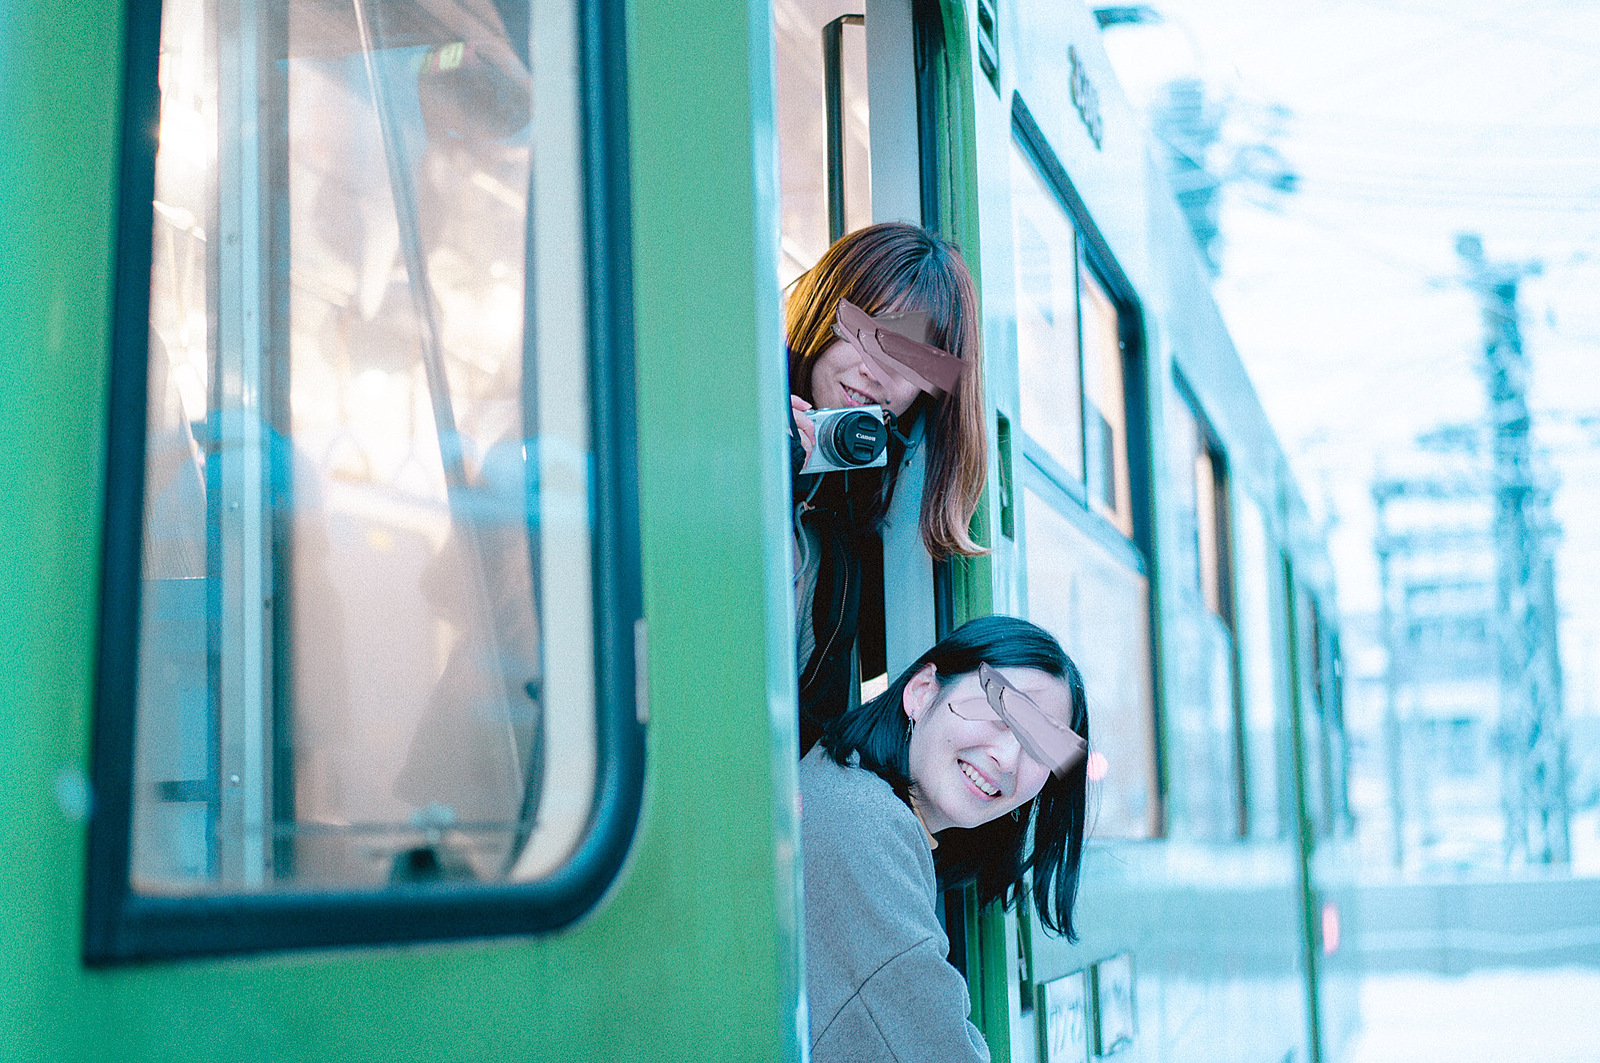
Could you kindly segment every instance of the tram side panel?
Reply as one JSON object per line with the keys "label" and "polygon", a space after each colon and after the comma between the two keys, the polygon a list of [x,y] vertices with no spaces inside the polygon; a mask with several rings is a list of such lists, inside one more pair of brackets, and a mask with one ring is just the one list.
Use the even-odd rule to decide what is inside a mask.
{"label": "tram side panel", "polygon": [[[1092,15],[1080,9],[1021,10],[1001,5],[1000,87],[1012,102],[1006,146],[1021,159],[1010,182],[1012,263],[999,264],[985,235],[985,299],[1014,317],[1019,398],[1013,432],[1027,601],[1035,619],[1057,628],[1085,667],[1102,755],[1098,839],[1086,865],[1081,942],[1072,947],[1027,928],[1028,992],[1070,992],[1081,971],[1091,1013],[1119,983],[1123,955],[1130,955],[1139,1029],[1128,1049],[1136,1059],[1308,1059],[1308,972],[1292,817],[1285,815],[1287,704],[1282,613],[1273,613],[1261,588],[1283,535],[1277,513],[1279,451],[1223,329],[1181,222],[1145,157],[1140,125],[1109,77]],[[1239,556],[1216,522],[1232,508],[1230,483],[1248,484],[1256,532],[1248,616],[1234,600]],[[1109,363],[1134,385],[1121,402],[1125,450],[1130,508],[1118,512],[1117,468],[1102,441],[1119,437],[1102,401]],[[1039,401],[1063,377],[1080,417],[1061,431],[1062,402]],[[1097,332],[1123,344],[1120,364],[1096,351]],[[1188,367],[1208,401],[1184,389],[1180,357],[1195,355]],[[1055,352],[1054,380],[1029,366]],[[1120,601],[1124,606],[1087,624],[1089,610]],[[1212,477],[1198,485],[1196,459],[1209,459]],[[998,298],[1009,265],[1010,298]]]}
{"label": "tram side panel", "polygon": [[11,855],[0,866],[0,1058],[88,1057],[95,1040],[60,1002],[75,973],[84,820],[89,804],[83,732],[92,644],[88,618],[92,616],[103,405],[73,381],[104,376],[108,329],[106,264],[114,246],[107,218],[114,192],[116,117],[104,102],[116,99],[120,43],[119,20],[100,5],[30,4],[9,9],[0,37],[7,105],[0,109],[0,135],[16,146],[0,164],[0,254],[9,265],[0,275],[0,301],[7,324],[0,346],[6,370],[0,376],[0,462],[7,486],[0,504],[0,622],[7,634],[0,649],[0,730],[7,784],[0,788],[0,841]]}
{"label": "tram side panel", "polygon": [[[1198,428],[1199,439],[1192,448],[1168,447],[1169,475],[1181,479],[1184,465],[1198,457],[1205,474],[1197,478],[1220,486],[1214,511],[1226,517],[1212,534],[1224,558],[1235,672],[1232,773],[1236,782],[1237,846],[1269,861],[1279,884],[1274,904],[1286,931],[1279,939],[1280,1026],[1307,1058],[1325,1058],[1330,1045],[1322,1017],[1324,1005],[1314,865],[1301,866],[1303,841],[1315,850],[1320,841],[1299,819],[1304,750],[1295,747],[1295,684],[1300,682],[1291,601],[1280,558],[1287,553],[1293,560],[1290,571],[1326,577],[1325,556],[1278,444],[1223,325],[1195,255],[1176,239],[1164,243],[1169,265],[1163,275],[1188,281],[1174,284],[1169,325],[1175,417],[1168,417],[1168,433]],[[1152,216],[1164,218],[1168,233],[1187,232],[1174,204],[1152,201]],[[1331,589],[1318,581],[1319,594],[1331,601]]]}
{"label": "tram side panel", "polygon": [[[613,283],[633,279],[621,333],[600,328],[608,293],[545,260],[474,258],[474,250],[521,240],[521,220],[495,232],[442,226],[435,258],[407,256],[384,241],[408,171],[419,181],[444,174],[475,152],[501,155],[496,165],[472,166],[456,203],[483,197],[525,211],[529,199],[506,179],[520,150],[514,128],[501,137],[464,136],[485,116],[458,109],[412,118],[391,159],[378,147],[383,88],[449,100],[453,85],[484,91],[499,106],[504,72],[526,62],[508,35],[472,49],[486,14],[450,23],[454,7],[406,8],[406,32],[426,39],[370,48],[353,22],[361,4],[331,14],[336,32],[311,33],[310,81],[350,102],[363,121],[311,121],[306,135],[370,134],[367,181],[306,195],[302,166],[257,219],[285,203],[318,223],[288,243],[336,259],[360,249],[339,234],[366,224],[374,292],[336,291],[346,273],[290,270],[245,210],[232,230],[140,189],[134,154],[119,183],[119,115],[133,114],[126,135],[136,141],[157,128],[168,157],[202,164],[256,150],[262,177],[274,174],[268,111],[223,122],[174,88],[184,77],[218,77],[233,107],[266,107],[242,82],[286,77],[304,53],[272,54],[283,5],[221,5],[179,27],[203,49],[208,41],[263,48],[227,62],[183,61],[154,39],[174,3],[22,4],[0,31],[5,54],[29,54],[25,68],[8,63],[8,83],[18,90],[3,119],[13,143],[73,145],[71,152],[23,151],[0,195],[9,259],[36,265],[8,274],[6,301],[34,352],[0,386],[21,486],[8,497],[0,536],[9,583],[3,619],[26,665],[6,669],[3,716],[13,780],[0,824],[9,851],[0,903],[4,1058],[31,1059],[801,1058],[798,878],[794,859],[793,631],[787,583],[777,296],[764,120],[769,26],[725,6],[637,3],[629,7],[631,47],[611,50],[612,73],[627,72],[632,150],[571,152],[542,174],[531,229],[595,207],[579,176],[608,182],[620,214],[589,215],[590,228],[544,249],[583,258],[584,249],[609,243],[615,256],[585,260],[584,269],[610,269]],[[635,362],[609,381],[637,399],[637,456],[555,447],[554,437],[513,436],[509,448],[463,449],[466,500],[507,482],[513,499],[537,486],[543,499],[576,503],[542,511],[552,540],[561,521],[584,523],[584,492],[633,461],[642,572],[633,576],[645,624],[607,645],[616,674],[638,668],[607,728],[648,728],[639,829],[612,889],[605,882],[583,901],[597,903],[585,921],[534,934],[510,930],[539,900],[495,879],[504,868],[470,871],[449,850],[485,827],[441,800],[393,823],[344,822],[315,814],[316,787],[297,787],[288,742],[256,741],[241,770],[206,779],[222,754],[172,722],[192,710],[205,720],[207,697],[171,681],[213,658],[233,668],[241,658],[220,642],[216,654],[168,655],[163,641],[204,639],[205,594],[168,593],[178,575],[140,583],[138,550],[106,596],[143,590],[148,624],[101,624],[103,419],[181,407],[167,400],[167,381],[199,414],[174,418],[187,470],[239,459],[244,425],[266,485],[306,467],[276,464],[274,434],[300,444],[293,417],[397,395],[403,402],[354,427],[386,435],[418,434],[434,449],[414,480],[438,488],[440,512],[454,483],[418,349],[437,340],[447,381],[479,398],[504,381],[518,358],[499,366],[475,358],[474,332],[507,324],[503,305],[438,309],[461,328],[419,338],[426,300],[407,305],[401,276],[414,281],[420,264],[450,297],[461,278],[509,283],[528,271],[541,275],[538,292],[566,292],[565,307],[546,303],[539,350],[553,359],[596,337],[632,348]],[[413,327],[324,368],[307,358],[291,368],[310,386],[281,420],[220,417],[217,437],[206,435],[210,403],[240,406],[270,393],[249,387],[253,368],[213,388],[149,371],[151,359],[184,354],[185,329],[195,346],[185,374],[217,365],[207,357],[216,317],[198,309],[184,321],[126,312],[125,296],[156,284],[196,280],[198,297],[238,300],[243,289],[216,276],[220,258],[235,255],[236,280],[339,303],[342,325],[316,334],[331,349],[353,337]],[[245,575],[263,575],[280,557],[267,549],[271,512],[252,491],[263,484],[232,472],[186,478],[185,498],[211,493],[200,563],[186,579],[218,579],[217,600],[292,609],[309,566],[287,567],[289,596],[262,595]],[[453,575],[460,557],[415,528],[363,528],[335,545],[391,560],[340,587],[348,602],[389,592],[430,549],[434,580],[422,589],[450,599],[464,584]],[[131,700],[119,715],[95,697],[96,647],[121,637],[147,656],[150,706]],[[560,40],[540,38],[544,100],[572,100],[582,62],[572,21],[601,5],[540,5],[527,18],[569,20]],[[581,356],[542,368],[547,388],[487,403],[487,421],[511,422],[585,376]],[[232,575],[210,576],[203,557],[209,541],[237,544],[225,522],[255,514],[259,557]],[[292,880],[281,873],[340,840],[379,879]],[[316,669],[295,669],[296,639],[269,643],[269,626],[256,622],[255,675],[312,682]],[[548,698],[601,667],[586,658],[556,658],[565,672],[519,673],[509,695]],[[109,720],[143,746],[166,727],[170,757],[156,749],[147,786],[100,770],[118,759],[136,779],[131,743],[104,742]],[[328,477],[329,492],[368,493],[381,454],[365,465],[349,445],[314,449],[341,460],[342,477]],[[378,646],[354,664],[377,687],[414,665],[412,644]],[[113,550],[145,520],[135,479],[110,484],[112,504],[124,507],[105,538]],[[612,431],[603,420],[633,420],[631,402],[543,410],[547,429],[561,417]],[[125,811],[121,851],[102,843],[83,890],[87,825]],[[394,736],[395,718],[369,719],[328,745]],[[129,57],[125,92],[115,31],[126,22],[144,65]],[[601,638],[577,608],[550,637]],[[239,178],[239,167],[213,180],[237,201],[264,191]],[[245,831],[211,810],[244,795]],[[179,105],[172,123],[139,120],[141,106]],[[580,558],[545,577],[573,580],[597,570]],[[107,351],[133,369],[118,387],[108,385]],[[422,633],[448,643],[464,625],[445,618]],[[592,595],[597,610],[612,606],[625,572]],[[348,770],[343,781],[383,789],[380,773]],[[184,814],[140,817],[128,807],[159,802]],[[322,922],[271,920],[321,905]],[[269,736],[317,739],[316,722]],[[124,255],[112,271],[120,195]],[[238,19],[260,16],[260,34],[239,34]],[[156,247],[127,257],[129,233]],[[160,269],[192,244],[195,252],[178,270]],[[361,516],[391,518],[399,506],[370,506]],[[389,851],[387,834],[413,838],[404,852]],[[377,204],[348,204],[351,192],[371,193]],[[84,947],[85,921],[105,934]],[[106,896],[130,901],[106,918]],[[489,728],[514,749],[511,726]],[[546,776],[584,763],[581,751]],[[400,305],[385,307],[389,287],[400,287]],[[405,152],[433,152],[418,168]],[[90,741],[106,747],[90,769]],[[551,152],[579,142],[546,138]],[[196,818],[211,824],[195,832],[181,825]]]}
{"label": "tram side panel", "polygon": [[[1299,954],[1295,966],[1304,984],[1299,1007],[1308,1029],[1314,1029],[1320,1059],[1339,1059],[1358,1020],[1353,951],[1344,945],[1359,915],[1354,900],[1342,714],[1338,707],[1337,607],[1326,545],[1303,500],[1271,428],[1202,280],[1175,286],[1174,305],[1183,309],[1169,318],[1179,418],[1198,420],[1202,441],[1188,453],[1168,451],[1175,471],[1196,453],[1204,465],[1214,444],[1226,481],[1217,508],[1229,517],[1215,534],[1227,547],[1233,616],[1229,619],[1237,662],[1236,765],[1241,774],[1237,804],[1241,836],[1255,843],[1293,842],[1305,876],[1297,888]],[[1183,222],[1172,202],[1152,200],[1152,216],[1165,218],[1169,231],[1182,232]],[[1164,272],[1168,277],[1202,276],[1198,263],[1186,258]]]}

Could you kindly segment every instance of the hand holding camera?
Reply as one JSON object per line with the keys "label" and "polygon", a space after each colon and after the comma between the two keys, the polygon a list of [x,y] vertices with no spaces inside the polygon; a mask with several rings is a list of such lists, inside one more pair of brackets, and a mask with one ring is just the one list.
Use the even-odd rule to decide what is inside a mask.
{"label": "hand holding camera", "polygon": [[797,434],[807,459],[815,446],[816,438],[815,430],[808,412],[813,408],[811,403],[797,395],[790,396],[794,427],[791,434]]}

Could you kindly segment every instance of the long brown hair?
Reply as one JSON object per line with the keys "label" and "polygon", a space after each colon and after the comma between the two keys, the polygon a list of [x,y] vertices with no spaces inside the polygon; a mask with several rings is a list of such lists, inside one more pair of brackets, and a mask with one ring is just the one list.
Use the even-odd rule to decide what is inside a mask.
{"label": "long brown hair", "polygon": [[927,473],[919,524],[924,543],[935,560],[954,554],[974,556],[987,552],[970,538],[968,527],[983,491],[987,459],[977,302],[973,281],[956,247],[918,226],[890,221],[858,230],[836,241],[813,268],[795,281],[785,310],[791,392],[811,402],[811,374],[816,361],[836,339],[832,329],[839,299],[844,297],[871,315],[889,311],[920,310],[930,315],[927,342],[973,365],[951,392],[926,409]]}

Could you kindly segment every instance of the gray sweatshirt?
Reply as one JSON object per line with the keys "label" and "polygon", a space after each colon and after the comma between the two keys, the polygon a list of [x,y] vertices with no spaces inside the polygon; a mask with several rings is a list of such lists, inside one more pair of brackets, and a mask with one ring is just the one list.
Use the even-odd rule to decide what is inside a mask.
{"label": "gray sweatshirt", "polygon": [[917,818],[885,781],[867,770],[837,765],[818,745],[802,760],[800,771],[805,909],[806,969],[811,1063],[989,1063],[989,1051],[979,1031],[967,1019],[971,1002],[964,979],[947,961],[948,941],[935,912],[935,873],[927,835]]}

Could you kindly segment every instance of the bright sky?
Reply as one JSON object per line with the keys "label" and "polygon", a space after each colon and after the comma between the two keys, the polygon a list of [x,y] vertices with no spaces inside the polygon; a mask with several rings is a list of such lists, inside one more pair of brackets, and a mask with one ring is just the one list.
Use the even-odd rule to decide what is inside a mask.
{"label": "bright sky", "polygon": [[1331,513],[1342,608],[1348,613],[1376,608],[1369,483],[1375,467],[1430,426],[1480,417],[1484,403],[1480,321],[1476,300],[1460,286],[1455,233],[1477,231],[1491,261],[1541,261],[1543,273],[1523,283],[1524,347],[1534,357],[1534,407],[1546,415],[1537,430],[1563,477],[1555,508],[1565,534],[1558,555],[1570,713],[1599,713],[1600,585],[1600,183],[1600,4],[1589,0],[1404,0],[1160,0],[1166,25],[1112,27],[1106,42],[1134,100],[1172,73],[1199,73],[1212,96],[1230,99],[1233,122],[1222,137],[1249,137],[1274,104],[1290,109],[1277,145],[1300,178],[1300,190],[1287,198],[1240,185],[1230,189],[1222,215],[1223,271],[1215,290],[1232,333],[1314,509]]}

